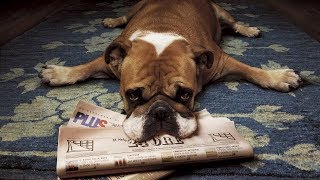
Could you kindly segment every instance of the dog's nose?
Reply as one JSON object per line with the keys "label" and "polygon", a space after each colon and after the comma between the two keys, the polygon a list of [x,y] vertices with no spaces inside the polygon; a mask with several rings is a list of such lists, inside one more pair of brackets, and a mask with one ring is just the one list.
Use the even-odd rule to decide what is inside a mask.
{"label": "dog's nose", "polygon": [[172,111],[168,106],[164,105],[157,105],[159,106],[155,107],[151,113],[152,117],[153,117],[161,121],[166,119],[171,116],[172,112]]}

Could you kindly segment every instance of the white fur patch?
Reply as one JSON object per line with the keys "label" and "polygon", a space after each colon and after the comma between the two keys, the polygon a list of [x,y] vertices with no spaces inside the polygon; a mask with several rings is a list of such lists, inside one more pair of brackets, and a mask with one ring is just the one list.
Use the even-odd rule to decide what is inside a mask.
{"label": "white fur patch", "polygon": [[137,39],[143,40],[153,45],[155,48],[158,56],[172,43],[176,40],[186,40],[185,38],[179,35],[172,33],[162,33],[147,31],[143,31],[137,30],[139,31],[134,32],[129,39],[131,40],[129,41],[133,41]]}
{"label": "white fur patch", "polygon": [[132,139],[137,141],[141,140],[141,139],[143,135],[143,129],[146,119],[144,116],[134,117],[133,116],[135,115],[131,115],[129,118],[124,120],[123,125],[123,129],[126,135]]}
{"label": "white fur patch", "polygon": [[177,112],[177,117],[176,121],[179,127],[178,133],[181,138],[185,138],[191,135],[196,131],[197,127],[197,122],[195,118],[184,118],[178,113]]}

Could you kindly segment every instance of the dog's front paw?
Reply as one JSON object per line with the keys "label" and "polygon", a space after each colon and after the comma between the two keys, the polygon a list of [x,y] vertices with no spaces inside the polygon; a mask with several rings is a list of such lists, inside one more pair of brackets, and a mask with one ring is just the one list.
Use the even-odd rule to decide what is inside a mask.
{"label": "dog's front paw", "polygon": [[59,86],[69,84],[73,84],[77,81],[72,77],[71,72],[71,67],[67,67],[54,65],[47,65],[45,66],[44,66],[40,73],[38,75],[42,82],[51,86]]}
{"label": "dog's front paw", "polygon": [[293,71],[295,70],[289,69],[281,69],[277,70],[271,70],[267,71],[268,75],[269,75],[268,88],[272,88],[276,90],[284,92],[288,92],[293,90],[299,87],[302,81],[301,80],[300,76]]}

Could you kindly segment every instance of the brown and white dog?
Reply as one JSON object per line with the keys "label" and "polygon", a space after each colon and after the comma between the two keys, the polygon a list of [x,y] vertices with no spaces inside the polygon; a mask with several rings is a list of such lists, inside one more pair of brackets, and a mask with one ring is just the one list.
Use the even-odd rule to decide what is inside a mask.
{"label": "brown and white dog", "polygon": [[127,24],[121,35],[110,44],[102,56],[86,64],[73,67],[67,67],[52,65],[45,66],[39,75],[43,82],[53,86],[72,84],[90,78],[118,78],[120,82],[120,93],[123,99],[127,117],[123,124],[124,132],[131,138],[137,141],[143,141],[153,136],[159,131],[163,131],[181,138],[189,137],[197,128],[197,122],[193,110],[195,96],[201,91],[202,86],[228,75],[234,75],[265,88],[286,92],[298,87],[300,80],[299,76],[291,69],[271,70],[264,70],[246,65],[229,56],[218,46],[221,36],[222,27],[232,28],[236,32],[248,37],[257,37],[261,31],[255,27],[247,27],[240,24],[225,10],[209,0],[142,0],[130,9],[126,16],[104,19],[103,24],[107,27],[115,27]]}

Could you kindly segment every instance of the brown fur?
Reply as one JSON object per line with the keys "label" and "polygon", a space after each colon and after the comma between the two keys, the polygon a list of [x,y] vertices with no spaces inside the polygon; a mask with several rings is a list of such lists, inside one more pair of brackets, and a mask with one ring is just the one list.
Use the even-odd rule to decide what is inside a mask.
{"label": "brown fur", "polygon": [[[115,18],[106,18],[102,23],[107,27],[114,27],[127,24],[121,35],[110,44],[102,56],[86,64],[73,67],[65,67],[52,65],[46,66],[39,75],[43,82],[54,86],[70,84],[92,77],[99,78],[120,78],[120,93],[124,101],[125,110],[129,115],[134,114],[138,116],[149,112],[154,103],[164,102],[181,115],[193,116],[192,111],[194,104],[194,98],[204,85],[228,75],[234,75],[265,88],[286,92],[298,87],[300,80],[299,76],[291,69],[281,70],[264,70],[246,65],[227,55],[218,45],[221,38],[221,29],[230,28],[236,32],[249,37],[259,36],[260,30],[255,27],[247,27],[240,24],[226,11],[216,4],[206,0],[142,0],[130,9],[126,16]],[[137,39],[131,42],[129,39],[137,30],[161,33],[173,33],[181,36],[186,40],[176,40],[165,49],[161,54],[157,55],[153,45],[145,41]],[[143,88],[142,95],[145,103],[132,106],[126,96],[126,91]],[[182,87],[192,90],[192,96],[190,101],[184,104],[175,101],[178,90]]]}

